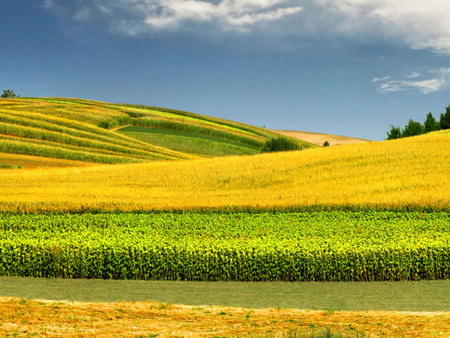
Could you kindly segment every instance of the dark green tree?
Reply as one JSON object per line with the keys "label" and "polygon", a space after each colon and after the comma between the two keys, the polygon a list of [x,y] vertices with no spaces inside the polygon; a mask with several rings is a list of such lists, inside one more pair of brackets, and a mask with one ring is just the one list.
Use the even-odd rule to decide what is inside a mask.
{"label": "dark green tree", "polygon": [[447,106],[446,108],[446,112],[445,114],[441,114],[440,119],[440,128],[443,129],[450,129],[450,106]]}
{"label": "dark green tree", "polygon": [[289,151],[290,150],[298,150],[302,149],[302,146],[300,145],[295,141],[288,138],[282,137],[278,137],[276,138],[272,138],[267,140],[264,145],[261,151],[262,153],[267,152]]}
{"label": "dark green tree", "polygon": [[329,142],[327,141],[326,141],[323,143],[323,147],[328,147],[329,146]]}
{"label": "dark green tree", "polygon": [[402,135],[400,127],[396,127],[392,125],[390,125],[391,129],[388,133],[387,131],[387,140],[397,139],[402,137]]}
{"label": "dark green tree", "polygon": [[404,137],[414,136],[419,135],[424,133],[424,127],[421,123],[414,121],[411,118],[408,123],[402,131],[401,136]]}
{"label": "dark green tree", "polygon": [[439,122],[436,121],[431,112],[429,112],[424,123],[424,132],[427,133],[433,131],[439,130],[440,129]]}
{"label": "dark green tree", "polygon": [[18,95],[14,92],[15,91],[9,89],[5,89],[4,91],[3,89],[3,93],[0,97],[3,98],[16,98],[20,96]]}

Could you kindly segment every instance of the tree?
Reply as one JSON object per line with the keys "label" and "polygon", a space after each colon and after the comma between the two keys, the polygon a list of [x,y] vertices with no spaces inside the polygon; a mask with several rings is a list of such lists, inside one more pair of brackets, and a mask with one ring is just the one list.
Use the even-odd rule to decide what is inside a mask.
{"label": "tree", "polygon": [[329,146],[329,142],[327,141],[326,141],[323,143],[323,147],[328,147]]}
{"label": "tree", "polygon": [[439,130],[439,123],[436,121],[431,112],[429,112],[424,123],[424,132],[427,133],[433,131]]}
{"label": "tree", "polygon": [[390,125],[391,129],[388,133],[387,131],[387,140],[397,139],[402,137],[402,133],[401,132],[400,127],[396,127],[392,125]]}
{"label": "tree", "polygon": [[295,141],[284,137],[279,137],[275,138],[271,138],[266,141],[261,151],[262,153],[267,152],[289,151],[292,150],[301,150],[302,146]]}
{"label": "tree", "polygon": [[404,137],[414,136],[419,135],[424,133],[424,127],[421,123],[413,121],[411,118],[408,123],[402,131],[401,136]]}
{"label": "tree", "polygon": [[450,106],[447,106],[446,108],[446,112],[445,114],[441,114],[440,119],[440,128],[443,129],[450,129]]}
{"label": "tree", "polygon": [[3,95],[2,93],[1,98],[16,98],[20,96],[13,92],[15,91],[9,89],[5,89],[4,91],[3,89]]}

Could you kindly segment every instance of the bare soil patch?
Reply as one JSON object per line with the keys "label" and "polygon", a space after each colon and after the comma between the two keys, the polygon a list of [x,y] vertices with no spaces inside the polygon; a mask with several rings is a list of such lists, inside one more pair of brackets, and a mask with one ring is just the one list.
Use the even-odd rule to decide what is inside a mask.
{"label": "bare soil patch", "polygon": [[330,134],[316,133],[299,131],[283,130],[271,130],[274,132],[297,139],[321,146],[323,145],[325,141],[329,141],[328,142],[330,146],[336,145],[347,144],[354,144],[365,143],[372,142],[369,140],[363,139],[343,136]]}

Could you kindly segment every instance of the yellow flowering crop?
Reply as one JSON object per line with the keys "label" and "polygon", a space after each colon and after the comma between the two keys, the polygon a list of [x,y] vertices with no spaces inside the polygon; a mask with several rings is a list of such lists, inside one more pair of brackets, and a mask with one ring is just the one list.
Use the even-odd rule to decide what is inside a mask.
{"label": "yellow flowering crop", "polygon": [[187,161],[120,164],[112,166],[100,165],[85,167],[26,170],[0,170],[0,211],[15,210],[39,211],[114,210],[130,211],[135,210],[248,207],[253,208],[276,208],[305,207],[317,205],[334,206],[400,208],[415,206],[430,208],[449,208],[450,194],[450,131],[441,131],[420,136],[391,141],[305,150],[301,151]]}

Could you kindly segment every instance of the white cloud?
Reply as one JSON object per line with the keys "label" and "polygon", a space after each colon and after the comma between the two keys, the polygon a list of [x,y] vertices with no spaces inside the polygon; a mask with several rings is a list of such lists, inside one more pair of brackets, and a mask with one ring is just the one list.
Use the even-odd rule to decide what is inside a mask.
{"label": "white cloud", "polygon": [[[177,29],[184,24],[191,22],[198,23],[211,23],[220,25],[223,29],[228,29],[243,30],[260,22],[267,22],[280,20],[285,17],[300,12],[303,8],[299,6],[290,6],[282,7],[286,4],[286,0],[223,0],[215,4],[207,1],[193,0],[151,0],[138,3],[136,8],[140,10],[145,16],[144,23],[155,29]],[[128,1],[132,3],[135,1]]]}
{"label": "white cloud", "polygon": [[[180,30],[191,29],[194,24],[208,24],[208,28],[217,27],[226,31],[251,32],[261,29],[282,34],[319,37],[324,36],[343,36],[366,41],[382,39],[402,43],[414,49],[431,49],[438,52],[450,54],[450,1],[445,0],[274,0],[82,0],[40,0],[49,11],[54,6],[64,7],[67,12],[72,12],[72,19],[84,15],[75,13],[81,9],[91,8],[91,18],[96,17],[95,13],[104,16],[113,30],[128,34],[139,34],[164,30]],[[214,32],[215,30],[202,27],[203,31]]]}
{"label": "white cloud", "polygon": [[413,79],[411,78],[417,78],[421,76],[423,74],[419,72],[413,72],[405,77]]}
{"label": "white cloud", "polygon": [[97,8],[101,13],[106,14],[110,14],[112,11],[106,6],[99,4],[98,3]]}
{"label": "white cloud", "polygon": [[390,76],[383,76],[385,77],[378,78],[376,77],[371,80],[372,83],[376,83],[382,81],[386,81],[390,79]]}
{"label": "white cloud", "polygon": [[91,9],[88,7],[85,7],[78,9],[75,13],[73,17],[74,20],[81,21],[89,19],[91,14]]}
{"label": "white cloud", "polygon": [[430,72],[431,77],[427,78],[419,78],[423,74],[415,72],[409,75],[405,76],[405,79],[396,80],[392,80],[389,76],[381,78],[376,78],[372,79],[372,83],[379,83],[378,92],[383,93],[406,91],[418,91],[424,94],[427,94],[448,89],[450,82],[450,68],[442,68],[438,70]]}
{"label": "white cloud", "polygon": [[450,1],[446,0],[361,0],[314,0],[316,4],[322,7],[327,13],[333,17],[333,23],[337,32],[341,34],[354,35],[367,34],[371,31],[375,34],[390,39],[394,38],[402,41],[414,49],[433,49],[439,52],[450,53],[450,22],[448,18],[450,14]]}
{"label": "white cloud", "polygon": [[43,4],[44,8],[49,9],[54,6],[54,1],[52,0],[44,0]]}

